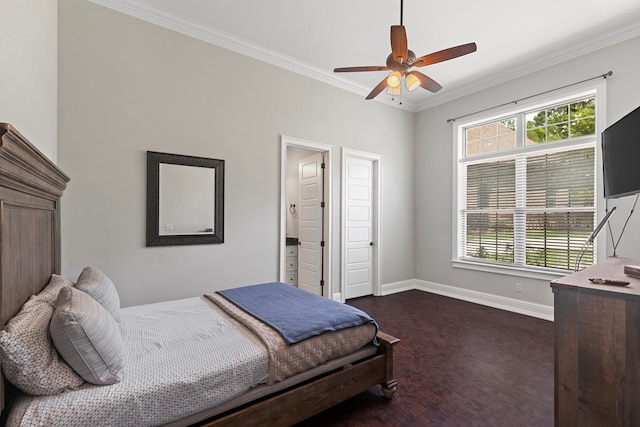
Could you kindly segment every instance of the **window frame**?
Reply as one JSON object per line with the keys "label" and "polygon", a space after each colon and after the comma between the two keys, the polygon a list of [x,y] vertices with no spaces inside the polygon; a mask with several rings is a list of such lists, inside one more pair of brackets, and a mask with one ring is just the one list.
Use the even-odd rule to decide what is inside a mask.
{"label": "window frame", "polygon": [[[606,79],[591,81],[552,91],[471,115],[453,122],[452,137],[454,146],[453,167],[453,207],[454,217],[452,235],[452,267],[545,280],[552,280],[565,275],[572,271],[552,268],[500,263],[489,260],[469,259],[464,257],[462,241],[462,211],[465,196],[459,180],[459,170],[462,163],[470,164],[488,160],[512,158],[517,154],[549,151],[554,147],[561,147],[567,150],[590,146],[594,146],[596,159],[594,176],[595,182],[595,193],[594,202],[596,215],[594,226],[604,217],[606,205],[603,195],[602,170],[601,135],[606,123]],[[516,149],[508,151],[477,155],[465,160],[465,129],[479,124],[506,119],[511,116],[517,116],[516,130],[521,130],[526,127],[524,121],[525,113],[533,110],[550,108],[555,105],[590,96],[595,96],[595,136],[579,137],[559,143],[545,143],[527,147],[523,140],[524,135],[517,135]],[[594,263],[604,260],[606,253],[606,232],[602,232],[594,242],[595,257]]]}

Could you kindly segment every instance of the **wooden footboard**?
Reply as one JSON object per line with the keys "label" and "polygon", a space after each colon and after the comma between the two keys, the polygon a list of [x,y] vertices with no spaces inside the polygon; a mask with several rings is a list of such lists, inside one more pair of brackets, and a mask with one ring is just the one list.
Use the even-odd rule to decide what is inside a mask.
{"label": "wooden footboard", "polygon": [[394,377],[393,366],[393,347],[399,340],[399,339],[383,332],[379,331],[377,335],[381,345],[383,353],[388,355],[385,359],[385,381],[381,383],[382,390],[385,396],[389,399],[391,399],[396,390],[397,382]]}
{"label": "wooden footboard", "polygon": [[287,426],[295,424],[375,386],[380,384],[385,396],[390,399],[396,390],[397,383],[393,376],[393,346],[400,340],[392,336],[379,331],[377,336],[380,343],[380,347],[376,355],[362,361],[346,366],[332,373],[310,381],[259,401],[212,420],[198,425],[205,426],[231,426],[236,427],[241,425],[270,426]]}

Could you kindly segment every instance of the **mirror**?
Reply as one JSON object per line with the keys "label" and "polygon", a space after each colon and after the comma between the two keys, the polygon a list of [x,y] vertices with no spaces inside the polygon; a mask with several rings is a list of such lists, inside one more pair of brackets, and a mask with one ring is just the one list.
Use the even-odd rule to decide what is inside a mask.
{"label": "mirror", "polygon": [[146,246],[155,246],[224,243],[223,223],[224,207],[224,160],[147,151],[147,227]]}

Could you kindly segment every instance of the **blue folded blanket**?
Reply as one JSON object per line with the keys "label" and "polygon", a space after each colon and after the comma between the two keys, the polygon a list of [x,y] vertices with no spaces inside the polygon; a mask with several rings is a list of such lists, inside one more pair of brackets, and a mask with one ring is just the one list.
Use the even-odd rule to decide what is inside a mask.
{"label": "blue folded blanket", "polygon": [[278,331],[288,344],[293,344],[313,336],[319,335],[328,331],[335,331],[346,328],[371,323],[375,325],[377,334],[378,327],[375,321],[366,313],[352,306],[318,296],[283,283],[274,282],[231,289],[217,292],[239,307]]}

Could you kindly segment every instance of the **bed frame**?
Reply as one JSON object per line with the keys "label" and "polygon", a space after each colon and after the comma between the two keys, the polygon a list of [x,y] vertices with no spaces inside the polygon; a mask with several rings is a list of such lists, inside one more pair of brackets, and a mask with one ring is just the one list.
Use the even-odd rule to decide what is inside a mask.
{"label": "bed frame", "polygon": [[[2,123],[0,127],[0,319],[3,327],[19,310],[23,303],[32,295],[40,291],[48,282],[52,273],[60,273],[60,199],[69,179],[61,170],[41,153],[10,125]],[[5,387],[6,383],[3,376],[0,385],[0,406],[3,410],[7,402],[5,395],[10,396],[11,387]]]}
{"label": "bed frame", "polygon": [[[3,326],[15,315],[30,296],[37,293],[46,286],[52,274],[60,274],[61,264],[60,223],[60,199],[69,179],[61,170],[9,124],[0,123],[0,318]],[[194,424],[210,426],[267,425],[292,425],[379,384],[387,398],[391,398],[396,388],[393,372],[393,347],[399,340],[380,331],[377,336],[381,344],[376,353],[359,360],[340,363],[335,361],[325,364],[322,374],[316,377],[302,378],[301,382],[286,388],[281,387],[274,393],[260,393],[260,398],[211,418],[211,412],[205,411],[175,424],[182,425]],[[0,407],[5,418],[16,390],[5,381],[0,371]]]}

